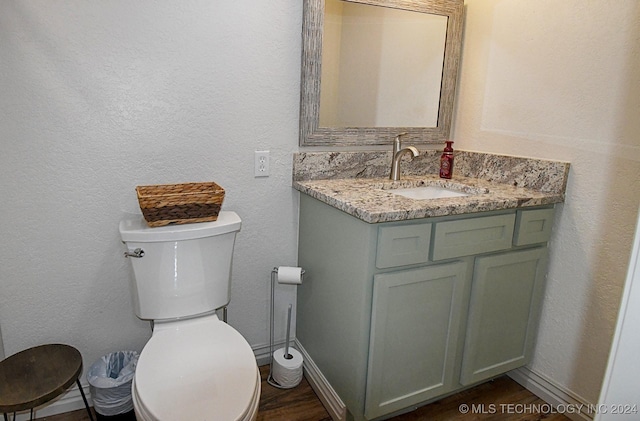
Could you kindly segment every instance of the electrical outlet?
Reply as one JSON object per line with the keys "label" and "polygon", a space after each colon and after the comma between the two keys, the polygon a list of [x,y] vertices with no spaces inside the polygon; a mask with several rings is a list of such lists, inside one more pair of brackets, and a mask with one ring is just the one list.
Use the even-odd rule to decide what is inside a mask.
{"label": "electrical outlet", "polygon": [[269,177],[269,151],[255,151],[254,164],[254,177]]}

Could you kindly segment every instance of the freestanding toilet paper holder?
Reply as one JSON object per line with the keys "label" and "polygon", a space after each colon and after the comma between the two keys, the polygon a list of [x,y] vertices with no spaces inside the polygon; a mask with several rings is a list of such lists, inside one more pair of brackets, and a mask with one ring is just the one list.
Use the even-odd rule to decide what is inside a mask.
{"label": "freestanding toilet paper holder", "polygon": [[[277,275],[279,271],[279,267],[274,267],[271,272],[271,297],[270,320],[270,332],[269,347],[270,351],[269,355],[270,359],[270,370],[267,379],[267,383],[277,388],[284,389],[289,389],[298,385],[288,386],[284,386],[277,383],[272,377],[273,365],[274,328],[275,284]],[[289,304],[288,311],[285,345],[285,354],[284,358],[291,359],[292,357],[289,353],[290,331],[292,304]],[[299,284],[303,279],[305,271],[299,267],[300,273],[300,278],[298,282],[281,282],[279,283],[292,284]]]}

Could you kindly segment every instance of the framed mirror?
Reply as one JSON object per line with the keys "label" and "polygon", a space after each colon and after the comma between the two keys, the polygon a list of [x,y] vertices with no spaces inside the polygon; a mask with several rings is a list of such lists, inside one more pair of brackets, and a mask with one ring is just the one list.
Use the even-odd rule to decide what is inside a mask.
{"label": "framed mirror", "polygon": [[300,116],[300,146],[337,146],[389,144],[398,133],[406,132],[405,140],[413,144],[442,143],[449,137],[461,47],[463,0],[304,0],[303,39]]}

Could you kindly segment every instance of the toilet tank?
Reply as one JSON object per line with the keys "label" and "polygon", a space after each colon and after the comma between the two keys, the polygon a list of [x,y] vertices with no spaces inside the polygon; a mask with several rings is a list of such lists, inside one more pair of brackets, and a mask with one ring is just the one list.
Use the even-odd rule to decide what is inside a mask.
{"label": "toilet tank", "polygon": [[134,275],[131,280],[131,290],[136,315],[142,319],[158,320],[171,319],[193,316],[213,311],[228,304],[230,300],[231,266],[236,233],[240,230],[241,220],[235,212],[225,211],[219,213],[217,221],[150,228],[140,216],[122,220],[119,227],[121,238],[129,252],[140,248],[145,254],[141,257],[130,257]]}

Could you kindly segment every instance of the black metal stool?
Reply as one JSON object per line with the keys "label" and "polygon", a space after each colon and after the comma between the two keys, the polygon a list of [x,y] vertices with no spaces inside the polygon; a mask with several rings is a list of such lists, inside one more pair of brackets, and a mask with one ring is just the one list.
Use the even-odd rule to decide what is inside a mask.
{"label": "black metal stool", "polygon": [[15,412],[30,409],[30,419],[33,419],[33,408],[43,404],[62,394],[75,382],[79,389],[91,421],[94,420],[85,395],[78,378],[82,372],[82,357],[78,350],[68,345],[60,344],[48,344],[27,349],[11,356],[0,362],[0,412],[4,413],[4,420],[8,421],[8,413]]}

